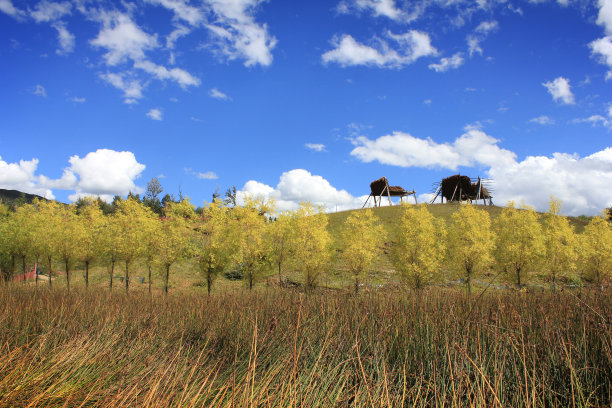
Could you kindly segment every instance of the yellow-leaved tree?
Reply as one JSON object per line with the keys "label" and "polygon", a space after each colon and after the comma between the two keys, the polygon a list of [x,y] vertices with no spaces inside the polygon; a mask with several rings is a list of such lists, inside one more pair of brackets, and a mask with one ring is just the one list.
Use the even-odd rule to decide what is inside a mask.
{"label": "yellow-leaved tree", "polygon": [[283,286],[282,271],[282,267],[290,257],[293,250],[294,236],[293,215],[289,212],[282,212],[275,220],[268,225],[266,238],[269,244],[271,260],[278,270],[279,285]]}
{"label": "yellow-leaved tree", "polygon": [[58,254],[58,243],[60,238],[62,222],[60,215],[60,204],[54,201],[41,201],[37,203],[38,210],[38,214],[35,219],[35,229],[37,237],[35,240],[35,245],[39,246],[38,251],[46,263],[49,282],[49,286],[52,286],[52,273],[53,260]]}
{"label": "yellow-leaved tree", "polygon": [[114,212],[107,214],[101,238],[102,253],[101,255],[104,260],[104,263],[108,265],[109,281],[109,289],[112,293],[113,285],[113,280],[115,269],[115,263],[119,260],[121,244],[121,226],[119,220],[118,214]]}
{"label": "yellow-leaved tree", "polygon": [[584,277],[600,285],[607,279],[609,279],[612,273],[612,227],[608,221],[601,217],[594,217],[585,228],[579,239],[579,246],[580,264]]}
{"label": "yellow-leaved tree", "polygon": [[403,206],[397,241],[392,250],[391,256],[394,266],[406,280],[413,289],[421,289],[427,285],[441,278],[441,267],[444,259],[445,249],[446,230],[443,219],[434,217],[424,204],[417,206]]}
{"label": "yellow-leaved tree", "polygon": [[228,265],[231,262],[234,245],[235,244],[231,239],[231,235],[229,209],[225,207],[223,201],[216,199],[204,209],[201,219],[196,227],[195,242],[195,253],[197,258],[200,271],[205,277],[207,285],[207,292],[210,296],[213,284],[217,277]]}
{"label": "yellow-leaved tree", "polygon": [[16,208],[15,212],[11,214],[9,225],[10,237],[13,248],[13,254],[22,261],[22,274],[23,282],[26,283],[26,260],[32,251],[32,239],[34,223],[33,222],[32,215],[36,210],[32,204],[24,204]]}
{"label": "yellow-leaved tree", "polygon": [[571,272],[575,270],[578,255],[576,234],[570,224],[568,219],[560,214],[561,208],[561,201],[551,197],[549,204],[549,210],[545,217],[543,228],[545,248],[545,266],[551,281],[551,287],[554,292],[557,280],[561,276],[568,276]]}
{"label": "yellow-leaved tree", "polygon": [[510,202],[493,224],[496,237],[495,259],[498,266],[508,278],[519,287],[525,283],[529,271],[540,263],[545,253],[545,240],[537,214],[533,208],[522,204],[520,208],[516,208],[513,202]]}
{"label": "yellow-leaved tree", "polygon": [[379,219],[374,214],[372,209],[367,209],[354,212],[346,219],[342,227],[340,237],[341,241],[340,246],[342,250],[340,257],[344,263],[354,283],[355,295],[358,291],[360,282],[364,280],[368,271],[371,269],[377,259],[386,235],[384,228]]}
{"label": "yellow-leaved tree", "polygon": [[254,197],[245,196],[243,205],[232,208],[231,213],[231,231],[229,234],[235,246],[233,257],[247,279],[249,288],[252,289],[256,278],[269,268],[270,264],[269,249],[265,240],[266,216],[259,211],[259,200]]}
{"label": "yellow-leaved tree", "polygon": [[59,224],[58,234],[56,243],[57,247],[56,251],[58,255],[63,262],[65,267],[67,290],[70,293],[71,271],[81,252],[81,243],[85,238],[85,234],[77,214],[75,204],[69,205],[60,205],[58,208],[58,220]]}
{"label": "yellow-leaved tree", "polygon": [[79,210],[79,215],[82,238],[80,252],[80,260],[85,264],[85,284],[87,290],[89,283],[89,268],[93,261],[100,258],[104,249],[103,246],[105,243],[102,237],[105,229],[106,219],[99,207],[95,198],[89,197],[82,201],[82,206]]}
{"label": "yellow-leaved tree", "polygon": [[330,237],[327,230],[328,218],[321,207],[316,207],[308,202],[303,202],[296,211],[294,225],[295,230],[294,241],[295,250],[292,255],[292,261],[296,270],[302,273],[306,290],[310,290],[316,287],[321,274],[326,271],[329,266],[330,254]]}
{"label": "yellow-leaved tree", "polygon": [[[169,202],[164,208],[164,218],[160,220],[161,224],[155,230],[157,253],[157,259],[164,271],[164,292],[166,296],[168,291],[171,266],[181,259],[185,258],[191,253],[192,235],[192,223],[195,217],[194,207],[190,202],[188,197],[178,202]],[[152,222],[158,222],[154,218]],[[151,219],[147,221],[150,223]]]}
{"label": "yellow-leaved tree", "polygon": [[9,208],[0,201],[0,280],[4,282],[10,278],[11,270],[11,260],[9,232]]}
{"label": "yellow-leaved tree", "polygon": [[130,264],[144,253],[147,230],[146,226],[151,222],[151,219],[157,219],[150,208],[143,206],[140,202],[133,198],[129,198],[119,203],[116,215],[116,220],[118,229],[117,246],[117,250],[118,258],[125,262],[125,281],[126,293],[129,293],[129,268]]}
{"label": "yellow-leaved tree", "polygon": [[448,229],[447,252],[450,267],[454,269],[464,277],[468,288],[468,294],[471,294],[471,281],[474,275],[482,271],[490,268],[493,261],[492,254],[494,243],[494,235],[491,229],[491,223],[489,215],[485,210],[479,209],[469,203],[465,205],[461,205],[459,210],[452,214],[450,224]]}

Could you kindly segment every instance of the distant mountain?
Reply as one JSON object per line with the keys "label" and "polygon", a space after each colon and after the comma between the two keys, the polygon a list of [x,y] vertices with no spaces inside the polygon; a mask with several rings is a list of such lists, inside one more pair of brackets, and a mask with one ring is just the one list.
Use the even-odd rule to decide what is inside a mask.
{"label": "distant mountain", "polygon": [[16,201],[20,200],[25,202],[30,203],[36,198],[40,200],[49,201],[45,198],[37,195],[21,192],[22,191],[12,190],[0,189],[0,202],[8,205],[12,205]]}

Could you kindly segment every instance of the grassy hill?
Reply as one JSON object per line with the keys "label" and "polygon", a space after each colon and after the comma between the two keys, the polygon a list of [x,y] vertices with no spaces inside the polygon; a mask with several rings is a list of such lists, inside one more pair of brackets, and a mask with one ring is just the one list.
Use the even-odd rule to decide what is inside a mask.
{"label": "grassy hill", "polygon": [[47,201],[47,199],[43,197],[37,195],[26,193],[20,191],[14,190],[0,189],[0,202],[10,206],[14,204],[30,203],[37,198],[41,200]]}

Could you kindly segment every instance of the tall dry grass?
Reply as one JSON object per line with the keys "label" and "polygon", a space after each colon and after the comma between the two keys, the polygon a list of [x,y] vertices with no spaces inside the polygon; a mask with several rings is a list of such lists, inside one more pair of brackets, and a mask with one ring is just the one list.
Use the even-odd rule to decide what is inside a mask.
{"label": "tall dry grass", "polygon": [[609,406],[612,401],[611,299],[608,293],[492,293],[470,304],[462,293],[443,289],[434,289],[421,293],[370,293],[358,297],[333,293],[303,294],[290,291],[204,296],[174,294],[163,300],[138,294],[127,297],[102,291],[78,292],[68,296],[62,291],[38,291],[16,286],[0,289],[0,405],[8,407],[35,406],[213,407],[260,407],[480,406],[561,407]]}

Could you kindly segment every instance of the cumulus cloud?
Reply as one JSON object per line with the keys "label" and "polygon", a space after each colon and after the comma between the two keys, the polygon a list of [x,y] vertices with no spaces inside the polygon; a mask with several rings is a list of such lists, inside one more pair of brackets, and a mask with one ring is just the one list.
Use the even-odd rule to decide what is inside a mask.
{"label": "cumulus cloud", "polygon": [[134,67],[143,70],[161,80],[169,79],[175,81],[183,88],[190,86],[200,86],[200,80],[182,69],[178,68],[167,69],[166,67],[159,65],[147,60],[142,60],[134,62]]}
{"label": "cumulus cloud", "polygon": [[50,22],[58,20],[64,16],[71,14],[71,10],[72,6],[70,2],[51,2],[44,0],[39,2],[34,9],[30,11],[30,15],[35,21],[39,23],[44,22]]}
{"label": "cumulus cloud", "polygon": [[403,167],[413,167],[442,168],[455,170],[460,166],[472,166],[477,163],[487,165],[502,161],[508,163],[514,160],[515,156],[513,152],[497,147],[498,140],[473,127],[469,127],[464,134],[452,143],[438,143],[429,138],[423,139],[415,137],[407,133],[397,132],[372,140],[364,136],[358,136],[352,141],[356,147],[351,151],[351,155],[366,163],[376,161],[385,164]]}
{"label": "cumulus cloud", "polygon": [[337,7],[337,12],[344,14],[350,13],[353,9],[358,12],[365,11],[371,12],[375,16],[383,16],[395,20],[400,20],[405,14],[396,5],[394,0],[353,0],[351,1],[341,1]]}
{"label": "cumulus cloud", "polygon": [[541,116],[534,118],[530,119],[529,122],[532,123],[536,123],[542,125],[551,125],[555,124],[555,121],[549,117],[545,115],[541,115]]}
{"label": "cumulus cloud", "polygon": [[211,180],[218,179],[218,177],[216,173],[211,171],[203,172],[197,172],[193,170],[193,169],[189,167],[185,167],[184,169],[186,174],[192,175],[198,178],[198,179],[202,179]]}
{"label": "cumulus cloud", "polygon": [[599,0],[598,3],[600,9],[599,10],[598,17],[596,23],[604,27],[607,34],[612,35],[612,0]]}
{"label": "cumulus cloud", "polygon": [[395,34],[389,31],[385,34],[388,40],[377,38],[372,39],[371,45],[361,44],[351,36],[346,34],[341,37],[335,37],[332,41],[333,49],[326,52],[321,56],[324,63],[336,63],[344,67],[361,65],[385,68],[398,68],[411,64],[420,58],[437,54],[436,48],[432,46],[430,36],[426,33],[415,30],[411,30],[402,34]]}
{"label": "cumulus cloud", "polygon": [[490,33],[496,31],[499,27],[498,21],[484,21],[479,24],[476,28],[473,33],[467,36],[466,40],[468,44],[469,54],[471,58],[475,53],[482,55],[484,51],[480,45],[487,37]]}
{"label": "cumulus cloud", "polygon": [[162,114],[161,110],[157,108],[152,108],[154,109],[150,109],[145,115],[153,120],[160,121],[162,120]]}
{"label": "cumulus cloud", "polygon": [[127,195],[130,191],[137,192],[144,191],[141,187],[136,186],[134,182],[145,169],[145,165],[137,162],[133,153],[125,151],[120,152],[107,149],[99,149],[81,158],[77,155],[73,156],[69,159],[70,166],[65,168],[60,179],[52,179],[45,176],[36,174],[39,159],[22,160],[18,163],[7,163],[0,158],[0,188],[17,190],[43,196],[50,199],[55,198],[51,189],[70,190],[75,192],[68,197],[73,201],[80,197],[88,195],[98,196],[107,201],[111,201],[114,195]]}
{"label": "cumulus cloud", "polygon": [[106,49],[107,53],[103,55],[108,66],[115,66],[129,59],[136,60],[142,60],[145,56],[145,51],[158,47],[157,36],[148,34],[135,24],[128,15],[117,12],[105,12],[100,15],[103,26],[97,37],[90,41],[93,46]]}
{"label": "cumulus cloud", "polygon": [[264,197],[265,198],[274,198],[280,210],[290,210],[298,208],[300,202],[308,201],[316,205],[321,205],[329,211],[359,208],[362,206],[367,196],[357,197],[353,196],[345,190],[340,190],[334,187],[325,179],[318,175],[314,175],[303,169],[296,169],[282,173],[279,182],[275,188],[260,182],[253,180],[249,180],[238,193],[238,200],[243,200],[245,194]]}
{"label": "cumulus cloud", "polygon": [[226,94],[222,92],[215,88],[212,88],[209,92],[209,96],[216,99],[223,100],[231,100],[231,98]]}
{"label": "cumulus cloud", "polygon": [[21,18],[26,15],[24,11],[17,8],[13,5],[11,0],[0,0],[0,11],[8,15],[17,19],[21,19]]}
{"label": "cumulus cloud", "polygon": [[99,75],[101,79],[118,89],[122,90],[124,94],[124,102],[128,104],[132,104],[143,97],[142,93],[144,86],[138,79],[128,78],[126,74],[122,73],[106,73]]}
{"label": "cumulus cloud", "polygon": [[574,96],[571,90],[571,87],[569,83],[569,79],[563,77],[559,77],[552,81],[542,83],[543,86],[547,88],[548,92],[552,95],[554,101],[559,102],[563,104],[575,104]]}
{"label": "cumulus cloud", "polygon": [[326,146],[323,144],[307,143],[306,142],[305,147],[309,149],[317,152],[321,152],[326,151]]}
{"label": "cumulus cloud", "polygon": [[75,42],[75,36],[69,32],[65,25],[65,24],[59,22],[53,24],[53,28],[57,29],[58,35],[58,41],[61,49],[56,50],[56,53],[60,54],[60,55],[69,53],[74,50]]}
{"label": "cumulus cloud", "polygon": [[51,190],[38,185],[37,180],[36,172],[39,160],[35,158],[31,160],[21,160],[17,163],[8,163],[0,158],[0,188],[5,189],[16,190],[32,194],[36,194],[52,200],[54,197]]}
{"label": "cumulus cloud", "polygon": [[430,64],[428,67],[438,72],[445,72],[451,69],[455,69],[459,67],[463,64],[464,60],[461,52],[459,52],[450,57],[441,58],[440,62],[436,64],[434,63]]}
{"label": "cumulus cloud", "polygon": [[216,18],[205,25],[214,39],[217,54],[230,60],[239,59],[244,59],[244,66],[252,66],[257,64],[268,67],[273,61],[272,51],[277,43],[277,39],[268,32],[267,24],[257,24],[254,16],[258,6],[265,0],[240,0],[236,1],[216,0],[206,0],[207,5]]}
{"label": "cumulus cloud", "polygon": [[554,153],[550,156],[528,156],[522,160],[518,160],[516,154],[499,146],[499,141],[476,127],[466,127],[464,134],[451,143],[438,143],[430,139],[421,139],[402,132],[397,132],[371,140],[362,136],[358,137],[354,140],[355,147],[350,154],[364,162],[378,161],[383,164],[405,167],[417,167],[442,168],[456,171],[459,166],[470,167],[480,166],[486,168],[484,176],[493,180],[495,184],[495,201],[503,206],[508,200],[523,201],[541,210],[546,210],[548,201],[551,194],[563,201],[565,213],[573,215],[586,214],[595,214],[612,203],[612,192],[609,188],[612,183],[612,147],[582,158],[575,154]]}
{"label": "cumulus cloud", "polygon": [[600,63],[606,65],[610,69],[607,73],[606,78],[607,80],[612,78],[612,36],[607,36],[602,38],[601,38],[594,41],[589,44],[593,56],[594,56],[598,59]]}

